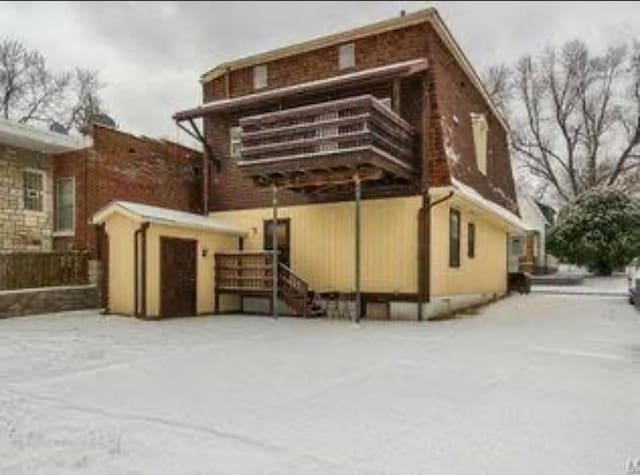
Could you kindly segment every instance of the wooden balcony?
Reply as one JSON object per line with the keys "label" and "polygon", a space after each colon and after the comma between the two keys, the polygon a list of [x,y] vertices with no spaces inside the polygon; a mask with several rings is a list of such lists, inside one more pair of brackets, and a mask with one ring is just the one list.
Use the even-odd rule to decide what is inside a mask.
{"label": "wooden balcony", "polygon": [[378,100],[369,94],[350,98],[245,117],[240,120],[241,131],[240,136],[241,146],[238,166],[259,185],[268,186],[272,184],[302,190],[350,179],[356,173],[372,179],[385,178],[411,180],[416,172],[415,159],[415,132],[409,124]]}

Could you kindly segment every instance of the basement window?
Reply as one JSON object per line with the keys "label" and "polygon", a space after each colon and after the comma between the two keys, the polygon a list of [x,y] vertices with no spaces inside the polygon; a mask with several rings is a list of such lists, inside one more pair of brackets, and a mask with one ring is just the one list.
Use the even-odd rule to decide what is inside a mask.
{"label": "basement window", "polygon": [[258,65],[253,68],[253,86],[255,90],[260,89],[267,87],[268,83],[268,72],[267,65]]}
{"label": "basement window", "polygon": [[24,210],[43,212],[43,198],[44,176],[44,172],[38,171],[23,171],[23,194]]}
{"label": "basement window", "polygon": [[449,266],[456,268],[460,267],[460,212],[454,209],[450,209],[450,217],[449,224],[450,228],[449,241]]}
{"label": "basement window", "polygon": [[339,49],[339,69],[341,70],[355,67],[355,43],[348,43],[340,46]]}

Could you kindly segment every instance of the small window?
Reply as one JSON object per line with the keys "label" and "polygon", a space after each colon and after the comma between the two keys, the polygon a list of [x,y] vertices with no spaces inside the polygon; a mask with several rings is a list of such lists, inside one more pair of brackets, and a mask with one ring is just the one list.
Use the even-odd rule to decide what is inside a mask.
{"label": "small window", "polygon": [[355,67],[355,43],[348,43],[340,46],[339,49],[339,70]]}
{"label": "small window", "polygon": [[476,229],[474,223],[468,223],[468,232],[467,236],[468,252],[468,258],[475,258],[475,247]]}
{"label": "small window", "polygon": [[450,209],[450,228],[449,251],[449,263],[450,267],[460,267],[460,212],[454,209]]}
{"label": "small window", "polygon": [[24,209],[34,211],[43,211],[43,197],[44,173],[37,171],[23,171],[23,195]]}
{"label": "small window", "polygon": [[241,127],[236,126],[229,129],[229,154],[231,158],[241,158],[241,149],[242,145],[241,140]]}
{"label": "small window", "polygon": [[56,183],[56,231],[73,231],[74,225],[74,182],[73,178],[59,178]]}
{"label": "small window", "polygon": [[484,114],[480,114],[472,113],[471,115],[473,139],[474,143],[477,166],[480,172],[486,175],[487,171],[487,139],[488,125]]}
{"label": "small window", "polygon": [[258,65],[253,68],[253,83],[254,89],[261,89],[267,87],[268,83],[268,72],[267,65]]}

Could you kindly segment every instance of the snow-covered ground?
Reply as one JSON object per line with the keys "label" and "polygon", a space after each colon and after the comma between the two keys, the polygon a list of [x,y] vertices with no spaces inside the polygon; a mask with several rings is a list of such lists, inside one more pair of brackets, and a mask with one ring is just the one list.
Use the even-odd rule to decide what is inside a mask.
{"label": "snow-covered ground", "polygon": [[85,312],[0,320],[0,473],[317,473],[381,472],[447,474],[625,474],[627,460],[640,456],[640,316],[623,298],[535,295],[508,298],[465,318],[439,322],[369,322],[357,327],[345,321],[278,319],[232,316],[149,322]]}
{"label": "snow-covered ground", "polygon": [[581,285],[557,285],[535,284],[532,287],[532,292],[537,293],[565,294],[586,295],[617,296],[625,297],[629,294],[627,278],[625,274],[617,274],[612,276],[606,277],[586,276]]}

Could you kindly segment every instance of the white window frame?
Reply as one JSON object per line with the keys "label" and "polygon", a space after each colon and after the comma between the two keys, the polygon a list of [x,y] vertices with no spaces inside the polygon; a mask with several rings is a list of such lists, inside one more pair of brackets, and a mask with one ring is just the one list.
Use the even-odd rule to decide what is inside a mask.
{"label": "white window frame", "polygon": [[[76,188],[75,177],[71,176],[72,177],[60,177],[56,178],[54,186],[54,204],[55,202],[54,211],[54,236],[73,236],[75,233],[75,227],[76,221],[75,217],[76,205]],[[71,217],[71,227],[66,229],[61,229],[58,227],[59,211],[59,183],[65,181],[71,181],[72,210]]]}
{"label": "white window frame", "polygon": [[471,113],[472,130],[477,167],[480,172],[485,175],[487,174],[488,150],[488,123],[485,114],[477,113]]}
{"label": "white window frame", "polygon": [[262,89],[268,87],[268,67],[265,63],[260,65],[253,66],[253,86],[254,90]]}
{"label": "white window frame", "polygon": [[[30,168],[24,168],[22,171],[22,207],[25,212],[30,213],[41,214],[45,214],[47,208],[46,197],[47,177],[47,173],[45,170]],[[35,174],[41,176],[42,182],[42,189],[40,190],[41,196],[41,209],[37,210],[28,208],[26,206],[25,194],[26,190],[25,175],[27,173]]]}
{"label": "white window frame", "polygon": [[355,42],[351,42],[340,45],[338,51],[338,66],[339,70],[342,70],[356,67],[355,50]]}
{"label": "white window frame", "polygon": [[242,130],[240,126],[233,126],[229,128],[229,154],[230,158],[238,159],[242,157],[240,152],[242,144],[240,136],[241,130]]}

